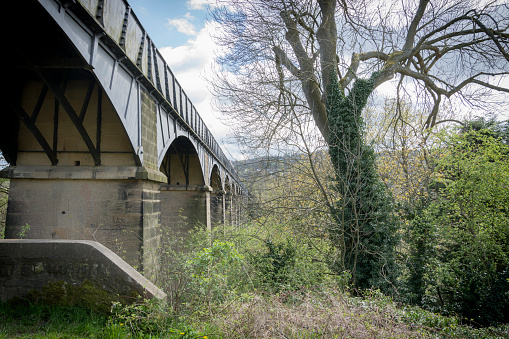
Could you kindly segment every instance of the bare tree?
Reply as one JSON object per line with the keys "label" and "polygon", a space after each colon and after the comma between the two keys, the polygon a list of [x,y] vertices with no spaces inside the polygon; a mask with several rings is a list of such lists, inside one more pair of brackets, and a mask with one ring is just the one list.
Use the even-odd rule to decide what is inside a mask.
{"label": "bare tree", "polygon": [[439,0],[400,1],[338,0],[217,0],[223,6],[213,12],[213,16],[222,25],[216,40],[228,50],[219,58],[221,69],[213,83],[221,108],[228,118],[238,118],[240,130],[239,136],[248,136],[247,143],[258,147],[271,142],[278,136],[295,122],[286,112],[288,104],[301,107],[300,114],[310,114],[321,135],[327,142],[329,132],[325,102],[331,72],[336,72],[342,90],[346,94],[355,79],[369,76],[377,71],[375,88],[394,78],[394,95],[420,105],[429,128],[440,122],[438,114],[443,103],[454,98],[464,104],[494,110],[493,104],[501,102],[499,95],[508,93],[509,45],[509,4],[503,1]]}
{"label": "bare tree", "polygon": [[[411,102],[425,118],[425,128],[440,124],[439,111],[445,105],[458,103],[491,109],[500,101],[499,94],[507,95],[509,90],[503,83],[509,79],[509,4],[501,2],[482,3],[471,1],[420,0],[416,1],[282,0],[231,0],[212,13],[221,26],[216,39],[227,51],[218,58],[220,67],[213,82],[221,111],[229,121],[235,122],[234,135],[249,148],[269,151],[310,150],[321,141],[328,143],[335,176],[333,186],[341,199],[337,200],[323,189],[323,203],[334,217],[323,234],[331,239],[330,267],[337,272],[350,272],[356,287],[384,286],[385,291],[392,291],[397,273],[395,250],[398,243],[398,225],[390,197],[386,194],[375,170],[374,151],[365,141],[364,124],[360,115],[369,95],[383,84],[390,82],[397,105],[390,123],[394,126],[405,118],[399,102]],[[326,186],[315,176],[318,190]]]}

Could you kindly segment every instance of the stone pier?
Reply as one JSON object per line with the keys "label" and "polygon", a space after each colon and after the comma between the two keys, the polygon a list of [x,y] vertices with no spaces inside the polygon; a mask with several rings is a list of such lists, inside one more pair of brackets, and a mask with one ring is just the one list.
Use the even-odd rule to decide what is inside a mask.
{"label": "stone pier", "polygon": [[16,166],[3,173],[11,179],[5,238],[60,239],[94,240],[108,247],[134,267],[150,275],[150,270],[155,268],[156,258],[155,250],[159,245],[159,236],[157,232],[161,211],[159,181],[148,180],[148,172],[139,167],[117,167]]}

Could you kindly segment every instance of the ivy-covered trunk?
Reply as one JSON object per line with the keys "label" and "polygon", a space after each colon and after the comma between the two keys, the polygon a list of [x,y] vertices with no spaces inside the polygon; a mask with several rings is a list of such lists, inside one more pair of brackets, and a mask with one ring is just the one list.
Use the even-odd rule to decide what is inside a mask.
{"label": "ivy-covered trunk", "polygon": [[350,272],[355,288],[365,289],[375,287],[387,292],[394,292],[394,284],[397,273],[395,250],[399,240],[397,218],[394,217],[392,202],[376,172],[375,163],[375,153],[372,146],[367,144],[363,137],[364,122],[360,114],[375,86],[376,72],[369,80],[357,79],[348,95],[344,96],[339,86],[336,75],[332,74],[328,90],[327,109],[329,128],[329,151],[335,171],[335,188],[340,194],[340,200],[335,204],[333,212],[335,223],[328,231],[334,254],[331,258],[331,268],[338,273]]}

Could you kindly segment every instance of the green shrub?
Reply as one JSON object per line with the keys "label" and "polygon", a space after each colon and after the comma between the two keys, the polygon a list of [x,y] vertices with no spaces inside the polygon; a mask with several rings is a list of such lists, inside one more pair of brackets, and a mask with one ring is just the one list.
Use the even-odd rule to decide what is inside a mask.
{"label": "green shrub", "polygon": [[112,308],[113,315],[109,320],[108,325],[105,330],[108,337],[124,337],[131,336],[141,338],[159,338],[206,339],[210,337],[203,334],[184,324],[176,322],[164,304],[155,298],[151,300],[139,298],[136,302],[126,305],[115,303]]}
{"label": "green shrub", "polygon": [[283,243],[274,244],[272,241],[268,240],[264,242],[266,248],[266,252],[256,253],[251,256],[251,264],[257,271],[259,275],[260,281],[265,290],[269,291],[278,292],[282,289],[287,289],[289,283],[291,271],[295,268],[296,254],[296,250],[290,241]]}
{"label": "green shrub", "polygon": [[187,268],[191,274],[191,278],[190,283],[193,287],[196,298],[199,298],[199,302],[209,305],[213,303],[222,303],[232,296],[238,295],[244,291],[248,282],[244,269],[244,257],[238,252],[233,243],[215,240],[211,246],[204,248],[193,255],[187,262]]}
{"label": "green shrub", "polygon": [[409,235],[406,239],[410,246],[409,260],[418,270],[411,271],[407,281],[408,291],[413,293],[412,298],[428,309],[450,315],[457,314],[477,326],[486,326],[509,322],[509,227],[509,185],[509,147],[487,130],[467,131],[463,134],[453,133],[447,136],[448,152],[439,160],[436,173],[438,190],[435,199],[412,220]]}

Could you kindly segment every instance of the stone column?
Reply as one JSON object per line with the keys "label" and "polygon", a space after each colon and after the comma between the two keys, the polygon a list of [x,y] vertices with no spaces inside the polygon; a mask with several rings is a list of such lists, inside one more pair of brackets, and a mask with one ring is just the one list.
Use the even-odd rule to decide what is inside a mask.
{"label": "stone column", "polygon": [[224,196],[225,192],[223,190],[219,190],[211,193],[211,212],[212,226],[225,225],[225,201]]}
{"label": "stone column", "polygon": [[228,225],[233,225],[232,221],[233,221],[232,205],[233,205],[232,197],[233,197],[232,193],[228,191],[224,196],[224,202],[225,224]]}
{"label": "stone column", "polygon": [[184,236],[190,230],[197,226],[202,226],[211,229],[211,201],[210,197],[212,189],[207,185],[174,185],[162,184],[160,188],[161,200],[161,226],[171,231],[170,233],[176,236]]}

